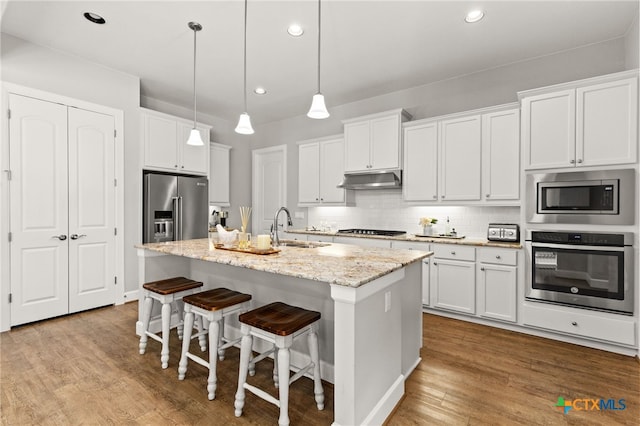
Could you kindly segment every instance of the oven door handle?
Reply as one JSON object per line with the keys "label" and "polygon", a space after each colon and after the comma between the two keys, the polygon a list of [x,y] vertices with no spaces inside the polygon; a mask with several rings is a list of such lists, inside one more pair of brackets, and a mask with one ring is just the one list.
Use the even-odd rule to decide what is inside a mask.
{"label": "oven door handle", "polygon": [[624,247],[601,246],[581,245],[562,244],[546,243],[538,243],[532,242],[530,246],[538,248],[563,249],[581,250],[588,251],[595,251],[618,252],[624,252]]}

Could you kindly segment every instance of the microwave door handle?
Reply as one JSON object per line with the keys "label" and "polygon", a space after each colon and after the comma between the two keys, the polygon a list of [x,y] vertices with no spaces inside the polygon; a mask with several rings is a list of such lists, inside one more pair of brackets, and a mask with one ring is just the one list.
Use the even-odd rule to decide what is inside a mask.
{"label": "microwave door handle", "polygon": [[570,249],[575,250],[603,251],[610,252],[624,252],[624,247],[601,246],[581,245],[562,244],[544,243],[531,243],[531,246],[537,248],[562,249],[566,250]]}

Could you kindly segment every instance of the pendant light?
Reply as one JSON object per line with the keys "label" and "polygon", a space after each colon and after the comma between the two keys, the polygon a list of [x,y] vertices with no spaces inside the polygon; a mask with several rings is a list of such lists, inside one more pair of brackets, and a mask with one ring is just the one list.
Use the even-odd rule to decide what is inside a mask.
{"label": "pendant light", "polygon": [[324,119],[329,117],[330,115],[325,105],[324,97],[321,93],[320,88],[320,62],[321,40],[321,0],[318,0],[318,58],[317,65],[318,63],[317,78],[317,93],[313,96],[312,103],[311,107],[307,114],[308,117],[316,119]]}
{"label": "pendant light", "polygon": [[194,33],[194,46],[193,87],[194,116],[193,126],[186,144],[190,145],[199,146],[203,146],[204,144],[201,138],[200,132],[196,128],[196,65],[196,35],[198,31],[202,30],[202,26],[196,22],[189,22],[188,26]]}
{"label": "pendant light", "polygon": [[243,82],[244,84],[244,112],[240,115],[237,127],[235,128],[235,132],[241,134],[249,135],[254,133],[251,123],[249,114],[247,112],[247,82],[246,84],[247,76],[247,64],[246,66],[247,58],[247,40],[247,0],[245,0],[244,9],[244,78]]}

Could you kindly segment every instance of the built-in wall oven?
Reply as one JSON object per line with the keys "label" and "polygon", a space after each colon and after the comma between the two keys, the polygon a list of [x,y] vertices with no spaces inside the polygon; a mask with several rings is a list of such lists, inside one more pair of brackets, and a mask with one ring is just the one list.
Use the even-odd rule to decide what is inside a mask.
{"label": "built-in wall oven", "polygon": [[533,231],[529,230],[525,239],[527,259],[526,299],[547,302],[632,315],[634,310],[634,281],[633,233],[605,233],[558,231]]}
{"label": "built-in wall oven", "polygon": [[526,197],[527,201],[526,210],[527,222],[532,223],[598,224],[605,225],[633,225],[635,220],[635,170],[631,169],[617,170],[536,174],[527,174]]}

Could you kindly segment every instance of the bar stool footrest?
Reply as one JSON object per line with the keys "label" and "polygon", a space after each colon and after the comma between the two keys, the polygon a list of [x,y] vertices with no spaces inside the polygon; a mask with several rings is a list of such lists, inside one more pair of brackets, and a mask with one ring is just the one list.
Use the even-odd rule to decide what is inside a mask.
{"label": "bar stool footrest", "polygon": [[297,372],[290,378],[289,383],[290,385],[306,374],[307,372],[315,367],[315,363],[311,362]]}
{"label": "bar stool footrest", "polygon": [[280,401],[271,395],[261,389],[258,388],[247,383],[244,383],[243,386],[244,389],[248,390],[257,396],[273,404],[278,407],[280,407]]}

